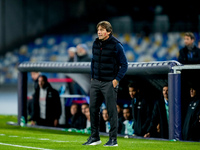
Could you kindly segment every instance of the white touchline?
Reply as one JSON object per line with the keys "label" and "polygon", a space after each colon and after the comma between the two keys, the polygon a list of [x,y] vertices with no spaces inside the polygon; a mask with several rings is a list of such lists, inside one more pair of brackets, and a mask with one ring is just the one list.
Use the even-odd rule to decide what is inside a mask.
{"label": "white touchline", "polygon": [[0,136],[5,136],[5,134],[0,134]]}
{"label": "white touchline", "polygon": [[50,149],[40,148],[34,147],[24,146],[11,144],[4,143],[0,143],[0,145],[4,145],[8,146],[19,147],[32,149],[47,150],[52,150]]}

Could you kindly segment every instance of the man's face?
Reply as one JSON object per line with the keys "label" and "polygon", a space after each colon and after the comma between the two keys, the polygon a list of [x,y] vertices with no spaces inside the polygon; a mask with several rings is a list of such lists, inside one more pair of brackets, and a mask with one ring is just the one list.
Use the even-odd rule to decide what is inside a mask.
{"label": "man's face", "polygon": [[109,118],[108,113],[106,109],[105,108],[102,112],[102,114],[104,121],[108,121]]}
{"label": "man's face", "polygon": [[196,95],[196,90],[192,88],[190,88],[190,95],[191,97],[195,97]]}
{"label": "man's face", "polygon": [[184,40],[185,46],[189,46],[193,44],[194,40],[195,39],[190,39],[192,38],[188,36],[184,36]]}
{"label": "man's face", "polygon": [[131,98],[135,98],[137,93],[137,90],[133,87],[129,87],[129,94]]}
{"label": "man's face", "polygon": [[100,40],[104,41],[104,40],[108,39],[111,32],[107,32],[107,30],[106,29],[101,27],[100,25],[97,30],[97,32],[99,39]]}
{"label": "man's face", "polygon": [[75,53],[71,51],[68,51],[68,54],[70,58],[73,58],[75,55]]}
{"label": "man's face", "polygon": [[76,51],[78,56],[82,56],[86,54],[87,53],[85,49],[78,45],[77,45],[76,49],[77,47],[77,51]]}
{"label": "man's face", "polygon": [[124,108],[123,111],[123,117],[126,119],[124,120],[129,120],[130,116],[130,110],[128,108]]}
{"label": "man's face", "polygon": [[168,87],[163,87],[163,95],[166,100],[168,100]]}
{"label": "man's face", "polygon": [[39,77],[38,82],[40,88],[44,88],[45,82],[43,78],[44,77]]}

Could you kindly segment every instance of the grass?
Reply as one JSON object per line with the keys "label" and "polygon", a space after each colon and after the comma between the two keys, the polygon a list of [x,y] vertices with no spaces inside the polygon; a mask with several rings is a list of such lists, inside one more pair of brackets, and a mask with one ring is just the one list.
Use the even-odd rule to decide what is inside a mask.
{"label": "grass", "polygon": [[8,116],[0,115],[0,150],[21,150],[38,149],[43,150],[47,149],[62,150],[88,150],[93,149],[98,150],[107,149],[112,150],[110,149],[121,150],[177,150],[200,150],[200,142],[193,142],[171,141],[152,140],[148,139],[138,139],[132,138],[126,139],[122,137],[118,137],[118,147],[103,147],[103,145],[109,138],[105,136],[101,136],[102,144],[95,146],[81,146],[86,141],[89,136],[88,134],[75,133],[71,133],[62,131],[43,129],[39,129],[27,127],[14,126],[5,124],[9,121],[17,122],[17,116]]}

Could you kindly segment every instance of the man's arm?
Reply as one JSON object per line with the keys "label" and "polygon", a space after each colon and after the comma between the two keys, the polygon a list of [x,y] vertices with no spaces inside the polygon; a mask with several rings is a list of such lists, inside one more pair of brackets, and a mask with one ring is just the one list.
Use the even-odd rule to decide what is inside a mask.
{"label": "man's arm", "polygon": [[94,65],[93,53],[93,49],[92,47],[92,52],[91,65],[91,81],[93,79],[94,73],[93,69]]}
{"label": "man's arm", "polygon": [[120,67],[119,71],[116,77],[116,80],[119,82],[124,76],[128,68],[128,64],[127,60],[123,46],[119,43],[116,45],[117,53],[117,60],[120,66]]}

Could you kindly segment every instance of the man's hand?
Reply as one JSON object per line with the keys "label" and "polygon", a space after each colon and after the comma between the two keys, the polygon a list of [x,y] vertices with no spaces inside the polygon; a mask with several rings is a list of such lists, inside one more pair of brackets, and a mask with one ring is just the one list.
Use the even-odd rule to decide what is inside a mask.
{"label": "man's hand", "polygon": [[31,125],[35,125],[36,124],[32,119],[31,121]]}
{"label": "man's hand", "polygon": [[158,124],[157,127],[157,132],[160,133],[160,124]]}
{"label": "man's hand", "polygon": [[114,89],[118,84],[120,82],[118,81],[115,79],[112,81]]}
{"label": "man's hand", "polygon": [[58,124],[58,120],[56,118],[54,121],[54,126],[56,127]]}
{"label": "man's hand", "polygon": [[144,135],[145,139],[147,137],[150,137],[150,133],[148,133]]}

